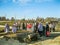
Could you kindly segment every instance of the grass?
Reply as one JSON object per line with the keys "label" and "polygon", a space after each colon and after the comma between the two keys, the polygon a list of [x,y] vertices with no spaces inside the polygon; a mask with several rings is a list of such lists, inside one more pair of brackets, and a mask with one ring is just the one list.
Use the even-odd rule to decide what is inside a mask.
{"label": "grass", "polygon": [[4,30],[4,27],[0,27],[0,32]]}
{"label": "grass", "polygon": [[[32,44],[27,44],[30,45],[48,45],[46,44],[51,45],[60,45],[60,36],[55,37],[54,39],[50,39],[50,36],[49,39],[41,41],[41,40],[38,41],[34,43],[32,41]],[[47,38],[46,36],[45,38]],[[53,37],[52,36],[52,38],[53,38]]]}
{"label": "grass", "polygon": [[0,25],[5,25],[7,22],[11,27],[13,25],[14,21],[8,21],[10,22],[4,21],[6,22],[0,22]]}

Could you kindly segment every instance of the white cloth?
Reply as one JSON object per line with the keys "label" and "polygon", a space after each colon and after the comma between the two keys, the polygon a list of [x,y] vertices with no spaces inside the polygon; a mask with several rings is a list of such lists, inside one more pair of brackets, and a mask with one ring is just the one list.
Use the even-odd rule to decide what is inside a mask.
{"label": "white cloth", "polygon": [[53,24],[50,24],[49,27],[52,28],[53,28]]}
{"label": "white cloth", "polygon": [[17,30],[16,27],[12,27],[12,31],[14,34]]}
{"label": "white cloth", "polygon": [[32,27],[32,31],[34,31],[34,27],[35,25],[33,23]]}
{"label": "white cloth", "polygon": [[5,24],[5,33],[8,33],[9,31],[9,25],[7,24]]}
{"label": "white cloth", "polygon": [[6,27],[5,33],[8,33],[9,32],[7,28]]}

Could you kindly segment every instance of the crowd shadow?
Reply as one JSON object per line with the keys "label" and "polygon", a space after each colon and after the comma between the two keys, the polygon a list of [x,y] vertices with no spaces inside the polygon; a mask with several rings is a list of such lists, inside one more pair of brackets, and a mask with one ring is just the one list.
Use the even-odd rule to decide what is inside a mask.
{"label": "crowd shadow", "polygon": [[[51,39],[52,40],[59,36],[60,36],[60,33],[56,33],[52,34],[49,34],[51,35],[47,37],[45,36],[39,37],[38,40],[34,41],[29,42],[32,44],[40,41],[43,41]],[[47,43],[48,43],[48,42],[47,41]]]}
{"label": "crowd shadow", "polygon": [[[35,43],[40,41],[45,41],[45,40],[48,40],[51,39],[52,40],[55,39],[57,37],[60,36],[60,33],[51,33],[50,36],[46,37],[46,36],[42,36],[41,38],[38,33],[38,39],[35,41],[28,42],[28,43],[26,42],[27,44],[32,44],[32,43]],[[22,41],[23,40],[19,41],[20,39],[24,38],[26,36],[27,37],[28,34],[31,34],[28,32],[27,33],[25,32],[25,33],[19,33],[19,34],[17,34],[17,36],[21,36],[21,38],[18,39],[15,38],[15,40],[19,41],[20,43],[26,43]],[[8,40],[11,39],[10,38]],[[21,34],[23,34],[21,35]],[[10,34],[10,33],[9,33]],[[13,33],[12,33],[13,34]],[[6,35],[6,34],[5,35]],[[22,36],[23,35],[23,36]]]}

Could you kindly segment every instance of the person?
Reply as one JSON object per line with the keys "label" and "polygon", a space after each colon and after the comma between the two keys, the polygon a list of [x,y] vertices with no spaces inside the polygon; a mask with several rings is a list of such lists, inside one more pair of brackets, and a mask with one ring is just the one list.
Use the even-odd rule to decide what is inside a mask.
{"label": "person", "polygon": [[33,22],[32,27],[32,32],[34,32],[35,24]]}
{"label": "person", "polygon": [[35,34],[38,30],[38,24],[40,23],[36,22],[34,28],[34,32]]}
{"label": "person", "polygon": [[15,33],[16,33],[17,29],[14,23],[12,27],[12,32]]}
{"label": "person", "polygon": [[38,32],[40,36],[40,38],[43,34],[43,25],[44,24],[40,23],[38,25]]}
{"label": "person", "polygon": [[49,27],[50,33],[53,29],[53,24],[51,23],[50,22]]}
{"label": "person", "polygon": [[22,25],[23,30],[25,30],[25,26],[24,21]]}
{"label": "person", "polygon": [[50,34],[49,29],[49,25],[47,21],[46,24],[46,36],[47,38]]}
{"label": "person", "polygon": [[26,28],[25,28],[27,31],[27,22],[26,24]]}
{"label": "person", "polygon": [[16,21],[15,25],[17,30],[18,30],[18,23]]}
{"label": "person", "polygon": [[46,29],[44,25],[43,27],[43,34],[45,37],[45,29]]}
{"label": "person", "polygon": [[9,26],[6,22],[5,27],[5,33],[8,33],[9,31]]}
{"label": "person", "polygon": [[20,30],[20,22],[18,22],[18,30]]}
{"label": "person", "polygon": [[32,24],[31,23],[27,23],[27,31],[33,32],[31,31],[33,31]]}
{"label": "person", "polygon": [[55,24],[53,22],[53,33],[55,30]]}

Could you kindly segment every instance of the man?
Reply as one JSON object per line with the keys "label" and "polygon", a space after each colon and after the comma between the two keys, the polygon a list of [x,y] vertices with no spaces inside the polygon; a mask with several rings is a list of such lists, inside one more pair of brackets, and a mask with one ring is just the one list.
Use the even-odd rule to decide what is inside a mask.
{"label": "man", "polygon": [[34,32],[35,34],[38,30],[38,24],[40,23],[36,22],[34,28]]}
{"label": "man", "polygon": [[49,27],[50,33],[53,29],[53,24],[51,23],[50,22]]}
{"label": "man", "polygon": [[43,34],[45,37],[45,29],[46,29],[44,25],[43,27]]}
{"label": "man", "polygon": [[25,23],[23,21],[22,27],[24,31],[25,29]]}
{"label": "man", "polygon": [[44,24],[40,23],[38,25],[38,32],[40,36],[40,38],[43,34],[43,25]]}
{"label": "man", "polygon": [[55,24],[53,22],[53,33],[55,30]]}
{"label": "man", "polygon": [[18,30],[20,30],[20,25],[21,25],[19,21],[18,23]]}

